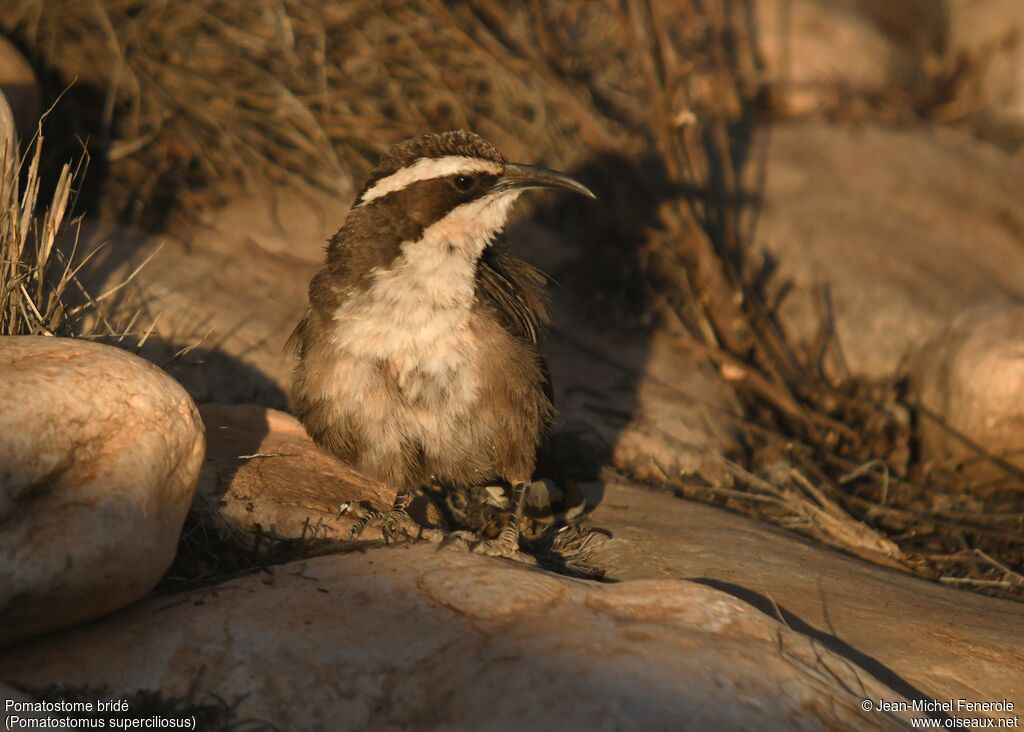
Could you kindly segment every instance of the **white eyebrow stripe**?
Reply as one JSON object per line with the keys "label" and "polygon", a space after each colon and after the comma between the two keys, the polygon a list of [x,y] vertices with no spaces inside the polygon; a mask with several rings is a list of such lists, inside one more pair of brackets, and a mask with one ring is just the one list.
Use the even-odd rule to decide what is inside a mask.
{"label": "white eyebrow stripe", "polygon": [[462,173],[479,173],[500,174],[503,165],[495,162],[467,156],[445,156],[437,158],[421,158],[393,174],[379,180],[364,193],[360,200],[360,205],[400,190],[416,182]]}

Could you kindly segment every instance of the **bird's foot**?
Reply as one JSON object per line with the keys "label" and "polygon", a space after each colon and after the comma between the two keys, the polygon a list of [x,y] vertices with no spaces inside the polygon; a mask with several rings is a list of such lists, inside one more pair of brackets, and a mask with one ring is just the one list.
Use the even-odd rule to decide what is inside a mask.
{"label": "bird's foot", "polygon": [[480,542],[481,538],[477,532],[466,530],[451,531],[441,542],[441,548],[445,549],[462,550],[468,550],[474,545]]}
{"label": "bird's foot", "polygon": [[514,526],[506,526],[496,539],[481,539],[479,535],[470,531],[456,531],[449,534],[442,543],[442,547],[467,550],[471,552],[487,556],[500,557],[512,557],[519,554],[519,532]]}
{"label": "bird's foot", "polygon": [[408,513],[404,507],[397,507],[384,511],[368,508],[354,502],[346,502],[339,507],[337,516],[350,515],[357,519],[350,531],[349,540],[354,542],[368,525],[380,527],[385,543],[396,543],[401,536],[411,541],[424,540],[434,543],[439,543],[445,539],[445,533],[441,530],[424,527],[417,523]]}

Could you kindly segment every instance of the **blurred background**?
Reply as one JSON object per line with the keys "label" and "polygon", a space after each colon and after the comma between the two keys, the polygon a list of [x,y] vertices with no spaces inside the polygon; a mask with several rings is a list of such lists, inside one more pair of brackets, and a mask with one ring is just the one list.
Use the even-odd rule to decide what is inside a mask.
{"label": "blurred background", "polygon": [[140,350],[179,378],[198,401],[252,402],[284,409],[288,368],[280,347],[305,306],[305,285],[361,180],[389,144],[426,131],[466,127],[486,137],[510,158],[566,170],[598,193],[600,205],[547,198],[522,207],[509,236],[559,283],[552,357],[563,417],[551,470],[561,476],[611,474],[766,520],[884,566],[981,592],[1019,599],[1024,582],[1024,420],[1020,299],[1024,291],[1024,4],[1014,0],[468,0],[0,0],[0,85],[13,111],[23,161],[4,178],[4,332],[98,336]]}

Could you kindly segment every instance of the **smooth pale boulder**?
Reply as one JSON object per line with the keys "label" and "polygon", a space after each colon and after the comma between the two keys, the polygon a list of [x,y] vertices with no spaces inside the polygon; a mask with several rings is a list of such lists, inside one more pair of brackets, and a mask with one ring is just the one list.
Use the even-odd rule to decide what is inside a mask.
{"label": "smooth pale boulder", "polygon": [[957,318],[918,355],[914,362],[911,383],[916,400],[927,413],[920,418],[919,445],[922,459],[933,467],[962,470],[968,475],[979,480],[1007,478],[1010,474],[1005,468],[981,457],[981,450],[1016,467],[1024,475],[1024,306],[1007,303],[969,310]]}
{"label": "smooth pale boulder", "polygon": [[[775,286],[790,288],[777,314],[782,325],[795,342],[815,343],[830,310],[846,366],[853,375],[886,379],[898,371],[910,356],[969,307],[1024,297],[1024,214],[1019,201],[1024,185],[1024,156],[1006,153],[960,132],[940,129],[888,129],[876,126],[837,126],[813,122],[792,122],[764,128],[755,135],[744,180],[744,199],[754,202],[744,210],[744,230],[751,232],[750,258],[766,258],[771,264]],[[833,359],[828,365],[839,375],[843,372]]]}
{"label": "smooth pale boulder", "polygon": [[864,698],[898,701],[904,699],[854,664],[725,593],[693,583],[675,580],[603,584],[568,579],[506,561],[422,545],[311,559],[188,594],[153,599],[109,619],[0,653],[0,677],[35,686],[59,680],[66,685],[102,684],[119,694],[141,688],[158,689],[168,696],[214,693],[230,704],[238,701],[238,717],[271,721],[277,728],[302,730],[411,729],[576,729],[865,730],[898,729],[907,716],[860,710]]}
{"label": "smooth pale boulder", "polygon": [[204,433],[197,409],[183,389],[157,367],[120,349],[84,341],[40,336],[0,338],[0,465],[0,645],[106,614],[141,597],[156,584],[173,559],[184,517],[191,502],[204,456]]}

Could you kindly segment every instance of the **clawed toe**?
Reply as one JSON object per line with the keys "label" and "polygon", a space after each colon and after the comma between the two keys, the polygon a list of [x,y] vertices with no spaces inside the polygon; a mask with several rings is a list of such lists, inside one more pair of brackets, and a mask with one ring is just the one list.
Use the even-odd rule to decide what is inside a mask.
{"label": "clawed toe", "polygon": [[472,547],[471,551],[478,554],[495,557],[509,557],[518,554],[519,550],[518,536],[514,536],[510,538],[504,533],[496,539],[481,541]]}
{"label": "clawed toe", "polygon": [[517,555],[519,551],[518,532],[507,527],[498,538],[483,540],[477,533],[470,531],[456,531],[447,535],[442,543],[442,548],[446,548],[458,550],[467,550],[473,553],[495,557],[508,557]]}
{"label": "clawed toe", "polygon": [[366,527],[372,524],[380,527],[386,543],[395,543],[401,536],[413,541],[423,540],[439,544],[444,548],[466,551],[492,557],[516,557],[519,553],[519,526],[522,518],[523,498],[525,494],[525,483],[519,482],[514,485],[509,522],[495,539],[484,539],[476,532],[463,530],[447,533],[439,529],[422,527],[408,514],[407,509],[411,503],[411,494],[406,490],[398,494],[391,509],[382,511],[352,502],[343,503],[337,510],[337,516],[348,515],[354,517],[355,521],[350,531],[350,541],[355,541]]}
{"label": "clawed toe", "polygon": [[355,517],[357,519],[349,531],[349,541],[355,541],[366,527],[374,518],[379,512],[368,509],[357,503],[351,502],[344,502],[338,506],[336,513],[336,519],[346,515]]}
{"label": "clawed toe", "polygon": [[349,533],[349,540],[354,542],[368,525],[379,526],[386,543],[395,543],[402,537],[412,540],[423,539],[437,543],[443,539],[444,533],[438,530],[421,527],[407,512],[404,508],[393,508],[387,511],[381,511],[370,509],[356,503],[346,503],[339,507],[337,516],[348,515],[354,516],[356,520]]}
{"label": "clawed toe", "polygon": [[478,534],[474,532],[465,530],[461,530],[448,533],[441,542],[441,548],[457,550],[468,550],[480,542],[481,540]]}

